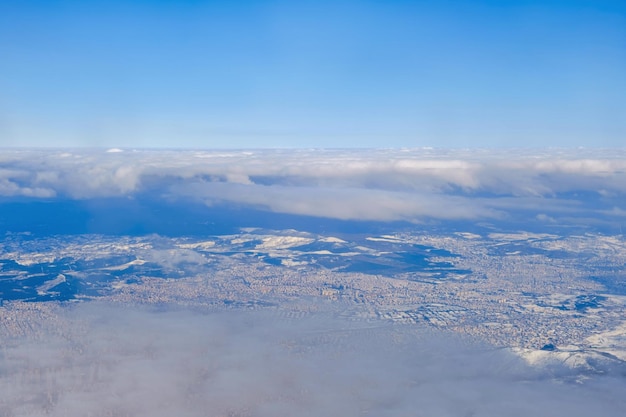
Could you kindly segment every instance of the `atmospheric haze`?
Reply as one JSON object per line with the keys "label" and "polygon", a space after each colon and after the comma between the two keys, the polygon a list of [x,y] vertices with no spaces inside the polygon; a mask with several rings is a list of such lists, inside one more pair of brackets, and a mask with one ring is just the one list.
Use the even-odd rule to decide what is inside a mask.
{"label": "atmospheric haze", "polygon": [[626,401],[621,394],[626,388],[623,374],[614,373],[580,384],[566,368],[534,369],[509,352],[443,332],[377,323],[357,323],[330,317],[329,310],[297,319],[283,317],[273,312],[232,311],[213,313],[164,308],[156,309],[90,303],[52,314],[51,319],[67,323],[62,328],[41,322],[36,337],[10,341],[2,351],[0,382],[1,393],[0,412],[2,416],[172,416],[313,416],[330,415],[353,416],[527,416],[531,415],[604,416],[622,416]]}

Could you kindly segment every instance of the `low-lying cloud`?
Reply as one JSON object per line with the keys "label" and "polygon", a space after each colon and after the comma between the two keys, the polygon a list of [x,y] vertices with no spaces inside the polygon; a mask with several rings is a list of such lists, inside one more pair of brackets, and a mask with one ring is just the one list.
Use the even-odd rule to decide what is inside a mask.
{"label": "low-lying cloud", "polygon": [[[524,207],[543,201],[541,205],[556,211],[563,207],[576,208],[576,203],[592,195],[604,204],[597,213],[621,213],[626,190],[626,152],[617,150],[537,151],[452,151],[416,149],[411,150],[292,150],[210,151],[173,151],[127,150],[122,152],[41,150],[4,150],[0,160],[0,196],[11,197],[84,199],[148,195],[167,199],[190,198],[209,204],[232,203],[280,213],[301,214],[352,220],[396,220],[501,218],[507,214],[504,202],[512,199],[519,203],[511,206]],[[534,213],[552,217],[552,213]]]}
{"label": "low-lying cloud", "polygon": [[623,375],[595,376],[583,383],[571,382],[565,369],[532,369],[510,353],[474,343],[446,334],[409,327],[360,322],[349,322],[324,315],[286,320],[276,312],[242,311],[203,313],[184,311],[153,311],[128,307],[83,304],[63,314],[56,320],[39,324],[39,331],[28,338],[4,340],[0,363],[0,416],[272,416],[527,416],[531,415],[602,416],[621,416],[626,405],[622,395],[626,386]]}

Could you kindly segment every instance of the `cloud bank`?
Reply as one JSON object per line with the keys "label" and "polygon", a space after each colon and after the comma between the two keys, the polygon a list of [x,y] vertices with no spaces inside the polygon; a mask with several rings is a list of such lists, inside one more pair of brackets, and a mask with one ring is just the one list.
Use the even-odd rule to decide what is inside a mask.
{"label": "cloud bank", "polygon": [[626,406],[622,394],[626,386],[623,375],[595,377],[581,384],[568,381],[566,369],[539,370],[530,368],[510,353],[474,344],[449,335],[402,326],[347,322],[324,315],[289,321],[272,312],[229,312],[205,314],[186,311],[152,311],[126,307],[84,304],[48,323],[39,323],[41,331],[29,338],[4,340],[0,365],[0,415],[13,416],[273,416],[487,416],[565,415],[570,416],[620,416]]}
{"label": "cloud bank", "polygon": [[115,149],[116,152],[77,150],[4,150],[0,158],[0,196],[7,198],[23,197],[45,199],[55,198],[78,199],[149,196],[165,199],[192,199],[209,205],[234,204],[275,212],[355,220],[393,220],[420,221],[424,219],[496,219],[505,217],[514,209],[543,207],[537,218],[553,218],[553,212],[574,212],[592,198],[601,204],[594,213],[609,216],[623,214],[626,194],[626,150],[473,151],[465,150],[448,151],[424,149],[402,150],[278,150],[222,151],[140,151]]}

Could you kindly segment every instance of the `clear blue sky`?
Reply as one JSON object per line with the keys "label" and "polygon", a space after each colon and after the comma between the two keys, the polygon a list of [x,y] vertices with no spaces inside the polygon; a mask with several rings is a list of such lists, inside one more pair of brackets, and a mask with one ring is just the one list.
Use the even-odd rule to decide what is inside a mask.
{"label": "clear blue sky", "polygon": [[626,146],[626,1],[365,1],[53,1],[0,1],[0,146],[79,146],[216,147],[398,147],[427,146],[455,147],[478,146]]}

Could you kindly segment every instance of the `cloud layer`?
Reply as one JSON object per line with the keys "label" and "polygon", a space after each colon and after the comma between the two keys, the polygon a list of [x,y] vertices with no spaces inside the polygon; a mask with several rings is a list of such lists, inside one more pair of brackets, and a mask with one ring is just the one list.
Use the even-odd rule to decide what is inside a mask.
{"label": "cloud layer", "polygon": [[357,220],[395,220],[504,218],[511,209],[542,206],[546,211],[541,218],[552,218],[552,211],[574,211],[591,196],[603,204],[598,212],[606,216],[618,215],[626,209],[620,202],[626,197],[626,152],[617,150],[537,151],[452,151],[417,149],[411,150],[285,150],[217,151],[117,151],[4,150],[0,159],[0,197],[19,197],[85,199],[147,195],[168,199],[191,198],[210,205],[226,203],[242,205],[275,212]]}
{"label": "cloud layer", "polygon": [[37,324],[44,330],[31,338],[4,341],[0,365],[0,415],[21,416],[49,415],[54,416],[295,416],[339,415],[344,416],[526,416],[530,415],[621,416],[626,404],[621,394],[626,386],[623,376],[601,376],[580,384],[567,382],[567,370],[540,370],[529,368],[510,353],[478,345],[444,334],[407,327],[348,322],[322,315],[289,321],[272,312],[229,312],[205,314],[182,311],[156,311],[93,304],[80,306],[51,322]]}

